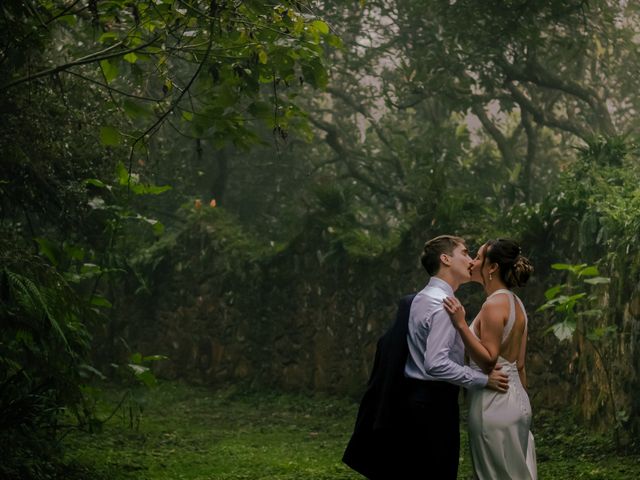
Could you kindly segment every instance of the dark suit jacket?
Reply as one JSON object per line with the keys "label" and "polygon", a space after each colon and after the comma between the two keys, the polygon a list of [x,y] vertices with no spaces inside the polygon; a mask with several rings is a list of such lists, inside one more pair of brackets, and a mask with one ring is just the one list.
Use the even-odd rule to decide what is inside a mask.
{"label": "dark suit jacket", "polygon": [[399,302],[397,316],[393,325],[378,341],[373,367],[368,384],[360,405],[353,434],[344,453],[343,462],[369,479],[395,479],[402,466],[398,463],[404,451],[402,426],[405,422],[403,416],[406,391],[404,369],[408,353],[407,335],[410,309],[415,293],[402,298]]}

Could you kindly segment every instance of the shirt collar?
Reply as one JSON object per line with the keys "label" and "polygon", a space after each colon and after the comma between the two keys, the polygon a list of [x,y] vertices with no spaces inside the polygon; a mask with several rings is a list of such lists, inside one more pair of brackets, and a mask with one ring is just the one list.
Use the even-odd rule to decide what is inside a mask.
{"label": "shirt collar", "polygon": [[445,281],[435,276],[430,278],[427,286],[430,287],[438,288],[444,291],[449,297],[454,297],[454,292],[451,286]]}

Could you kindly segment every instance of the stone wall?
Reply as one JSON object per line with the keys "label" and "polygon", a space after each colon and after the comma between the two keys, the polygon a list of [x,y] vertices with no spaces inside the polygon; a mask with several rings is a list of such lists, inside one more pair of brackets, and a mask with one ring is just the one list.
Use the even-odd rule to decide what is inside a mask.
{"label": "stone wall", "polygon": [[[142,317],[127,331],[132,344],[141,351],[166,354],[170,359],[157,367],[160,375],[207,383],[242,381],[294,390],[314,390],[358,395],[366,383],[378,338],[394,319],[396,302],[403,295],[419,289],[426,280],[413,246],[398,256],[393,252],[373,258],[354,258],[338,243],[333,243],[326,232],[312,226],[281,252],[257,261],[249,261],[231,272],[216,270],[221,252],[217,249],[216,240],[203,231],[181,237],[156,268],[153,296],[146,299],[132,298],[122,306],[126,314]],[[204,234],[207,249],[198,248]],[[190,258],[194,251],[202,253],[196,258]]]}

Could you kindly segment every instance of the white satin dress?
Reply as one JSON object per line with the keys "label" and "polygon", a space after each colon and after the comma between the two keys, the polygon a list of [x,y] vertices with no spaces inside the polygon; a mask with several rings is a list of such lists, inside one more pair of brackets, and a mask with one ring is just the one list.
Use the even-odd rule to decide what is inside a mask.
{"label": "white satin dress", "polygon": [[[500,356],[496,362],[502,366],[502,371],[509,376],[509,388],[507,393],[500,393],[490,389],[469,390],[469,410],[468,427],[475,478],[479,480],[537,480],[537,472],[534,439],[530,431],[532,412],[528,395],[521,382],[517,368],[517,362],[510,362]],[[516,320],[515,301],[517,300],[525,317],[525,335],[528,320],[522,301],[509,290],[501,289],[493,293],[490,297],[497,294],[508,294],[510,305],[509,317],[502,336],[502,346],[508,339]],[[470,365],[473,369],[481,370],[479,366],[471,360]],[[470,327],[473,334],[477,336],[474,328],[475,320]]]}

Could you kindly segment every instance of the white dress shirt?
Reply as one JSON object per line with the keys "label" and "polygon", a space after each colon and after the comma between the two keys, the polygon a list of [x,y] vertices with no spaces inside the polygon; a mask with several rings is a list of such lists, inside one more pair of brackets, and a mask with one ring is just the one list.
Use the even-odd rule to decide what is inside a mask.
{"label": "white dress shirt", "polygon": [[454,327],[448,314],[444,308],[443,301],[446,296],[454,297],[453,288],[446,282],[436,277],[432,277],[426,287],[416,295],[411,305],[407,336],[409,353],[405,367],[405,376],[416,379],[434,381],[444,381],[470,389],[478,389],[486,386],[488,379],[488,375],[464,365],[464,344],[459,334]]}

